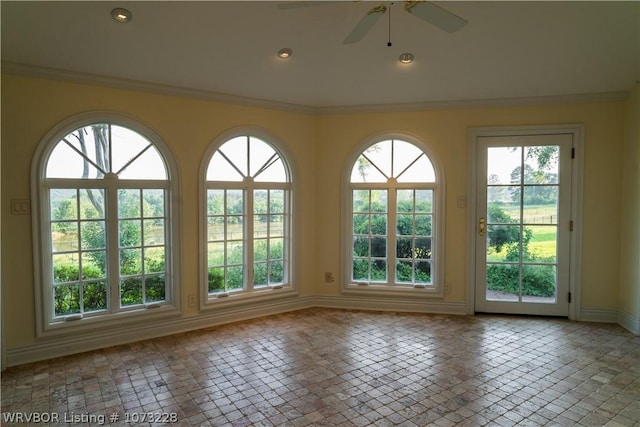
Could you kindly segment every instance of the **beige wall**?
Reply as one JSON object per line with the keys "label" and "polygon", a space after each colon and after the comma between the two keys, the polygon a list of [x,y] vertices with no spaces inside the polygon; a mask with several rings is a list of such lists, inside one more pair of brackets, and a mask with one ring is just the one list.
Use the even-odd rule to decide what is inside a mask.
{"label": "beige wall", "polygon": [[[334,115],[312,115],[217,103],[199,100],[14,76],[2,75],[2,206],[8,207],[11,199],[30,198],[30,163],[36,146],[47,131],[69,116],[91,110],[107,110],[129,114],[153,128],[174,151],[181,172],[182,196],[182,265],[183,296],[197,292],[198,268],[198,169],[202,155],[215,137],[227,129],[242,125],[258,126],[277,136],[291,153],[299,175],[302,250],[297,253],[300,258],[299,285],[302,295],[339,295],[339,280],[327,285],[323,280],[323,271],[340,272],[340,180],[345,160],[355,147],[371,134],[393,130],[411,133],[425,141],[440,155],[447,178],[446,256],[445,279],[451,289],[444,298],[448,301],[464,301],[466,285],[466,209],[456,207],[457,196],[467,196],[467,141],[469,127],[485,126],[584,123],[586,127],[582,280],[582,306],[607,310],[619,308],[620,243],[619,210],[621,205],[622,157],[625,102],[611,102],[539,106]],[[5,302],[6,340],[8,347],[27,345],[35,341],[33,276],[32,269],[31,221],[30,216],[2,215],[2,291]],[[197,309],[185,309],[185,316],[197,316]]]}
{"label": "beige wall", "polygon": [[626,314],[636,317],[640,316],[640,177],[639,173],[640,161],[640,84],[636,84],[634,88],[630,93],[627,101],[625,121],[625,134],[623,152],[622,174],[623,176],[621,188],[622,193],[621,214],[620,253],[620,269],[621,273],[619,293],[619,309]]}

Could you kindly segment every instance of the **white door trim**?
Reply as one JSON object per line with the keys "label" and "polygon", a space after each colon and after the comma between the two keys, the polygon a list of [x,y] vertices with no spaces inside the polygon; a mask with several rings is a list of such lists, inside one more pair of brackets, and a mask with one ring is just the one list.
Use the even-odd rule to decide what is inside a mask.
{"label": "white door trim", "polygon": [[469,169],[468,175],[467,242],[466,313],[471,315],[475,313],[476,247],[475,243],[476,225],[476,214],[477,202],[476,193],[478,189],[477,172],[478,138],[482,137],[557,134],[572,134],[574,151],[571,182],[571,218],[573,222],[573,231],[570,238],[571,251],[569,273],[569,292],[571,292],[571,302],[569,306],[569,320],[580,320],[581,316],[580,308],[581,294],[580,284],[582,249],[582,213],[584,150],[584,137],[585,129],[583,124],[558,125],[515,126],[501,127],[478,127],[469,129],[468,149]]}

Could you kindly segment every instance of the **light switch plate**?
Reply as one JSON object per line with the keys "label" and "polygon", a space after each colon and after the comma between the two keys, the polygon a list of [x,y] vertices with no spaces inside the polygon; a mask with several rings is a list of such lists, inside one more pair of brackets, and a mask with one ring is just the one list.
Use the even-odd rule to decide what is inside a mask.
{"label": "light switch plate", "polygon": [[11,213],[14,215],[29,215],[31,212],[30,203],[30,199],[11,199]]}

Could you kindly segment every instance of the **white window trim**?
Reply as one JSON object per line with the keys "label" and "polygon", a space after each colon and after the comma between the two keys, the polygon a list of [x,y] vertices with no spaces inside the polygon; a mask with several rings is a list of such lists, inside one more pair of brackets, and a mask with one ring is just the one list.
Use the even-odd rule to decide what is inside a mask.
{"label": "white window trim", "polygon": [[[299,219],[297,214],[298,188],[296,181],[296,169],[293,156],[288,153],[283,144],[278,138],[262,128],[251,126],[243,126],[230,129],[217,136],[209,146],[202,158],[199,171],[199,218],[200,222],[199,241],[199,253],[200,257],[199,274],[200,281],[199,292],[200,310],[209,310],[221,307],[235,306],[257,300],[261,301],[299,295],[297,283],[298,259],[296,248],[300,247],[298,243],[299,235]],[[267,286],[249,290],[240,290],[213,296],[209,295],[208,288],[207,227],[207,190],[210,188],[206,177],[210,160],[215,153],[224,143],[233,138],[245,136],[255,137],[262,140],[272,146],[279,155],[286,170],[289,180],[287,186],[289,208],[288,213],[289,218],[285,225],[285,252],[285,264],[287,268],[285,276],[289,281],[283,285]],[[251,191],[255,188],[265,189],[274,188],[267,183],[252,183],[248,186],[244,183],[236,181],[219,182],[228,188],[241,188]],[[245,211],[249,208],[245,204]],[[250,237],[246,236],[245,241]]]}
{"label": "white window trim", "polygon": [[[172,150],[155,131],[135,118],[121,113],[101,111],[92,111],[73,116],[56,125],[42,138],[34,154],[31,167],[31,185],[32,231],[36,332],[36,337],[42,337],[76,333],[98,329],[108,329],[138,322],[143,317],[145,321],[181,315],[181,266],[180,262],[181,228],[179,197],[180,180],[179,173]],[[166,201],[169,219],[166,248],[171,248],[168,254],[166,264],[171,285],[167,290],[167,301],[157,306],[149,304],[100,315],[89,315],[77,320],[58,322],[50,322],[52,306],[51,299],[46,298],[45,291],[49,291],[51,285],[46,282],[51,246],[51,242],[47,235],[49,228],[49,210],[47,190],[49,186],[45,185],[45,177],[47,162],[53,149],[62,138],[74,130],[95,123],[106,123],[123,126],[141,134],[156,146],[165,163],[169,184],[160,186],[169,190],[170,196]],[[141,188],[140,184],[158,187],[158,183],[142,180],[127,180],[122,186]],[[64,179],[49,179],[63,182]]]}
{"label": "white window trim", "polygon": [[[445,249],[444,245],[445,235],[446,193],[444,168],[439,158],[430,146],[414,135],[402,132],[385,132],[371,135],[355,147],[346,161],[342,177],[342,224],[341,231],[342,235],[341,254],[341,289],[343,294],[348,294],[387,297],[393,297],[404,296],[412,298],[420,297],[435,298],[444,298],[445,268]],[[413,144],[420,149],[427,155],[433,166],[435,175],[435,183],[420,183],[414,186],[402,184],[397,184],[391,187],[386,183],[374,183],[366,184],[367,188],[388,188],[395,189],[400,188],[433,189],[433,202],[432,246],[433,250],[432,273],[432,286],[422,287],[395,285],[372,284],[364,285],[356,283],[351,280],[352,257],[352,188],[361,184],[351,184],[351,175],[353,167],[359,156],[370,146],[378,142],[392,139],[405,141]]]}

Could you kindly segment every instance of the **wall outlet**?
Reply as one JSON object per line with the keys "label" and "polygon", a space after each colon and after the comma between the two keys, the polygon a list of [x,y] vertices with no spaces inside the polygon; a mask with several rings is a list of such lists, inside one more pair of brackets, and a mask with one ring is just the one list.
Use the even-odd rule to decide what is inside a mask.
{"label": "wall outlet", "polygon": [[188,296],[188,307],[191,308],[195,308],[196,306],[196,296],[192,294]]}
{"label": "wall outlet", "polygon": [[336,280],[335,279],[332,272],[325,272],[325,276],[324,274],[325,279],[325,283],[332,283]]}

